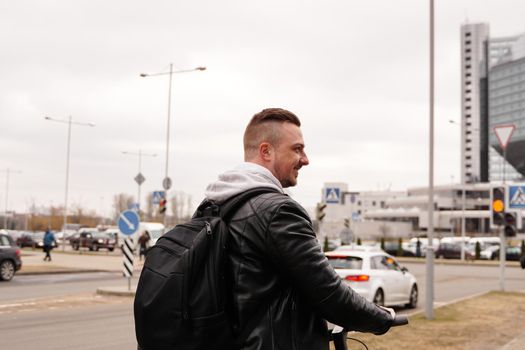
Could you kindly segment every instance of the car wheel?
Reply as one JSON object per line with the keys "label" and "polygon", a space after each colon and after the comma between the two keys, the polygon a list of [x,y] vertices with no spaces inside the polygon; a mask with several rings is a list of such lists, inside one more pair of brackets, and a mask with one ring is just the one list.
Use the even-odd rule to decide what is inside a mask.
{"label": "car wheel", "polygon": [[5,260],[0,263],[0,280],[8,281],[12,279],[15,273],[15,268],[14,263],[10,260]]}
{"label": "car wheel", "polygon": [[384,294],[382,290],[383,289],[378,289],[375,294],[373,299],[373,303],[380,306],[384,306]]}
{"label": "car wheel", "polygon": [[418,290],[417,285],[414,284],[411,289],[409,301],[409,303],[405,305],[408,308],[412,309],[417,307],[418,297]]}

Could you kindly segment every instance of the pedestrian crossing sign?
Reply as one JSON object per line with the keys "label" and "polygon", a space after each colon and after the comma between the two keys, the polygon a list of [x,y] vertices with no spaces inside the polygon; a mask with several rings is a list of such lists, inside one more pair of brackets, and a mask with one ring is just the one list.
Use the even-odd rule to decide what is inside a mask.
{"label": "pedestrian crossing sign", "polygon": [[509,203],[508,207],[512,209],[525,209],[525,185],[509,185],[508,196],[508,203]]}
{"label": "pedestrian crossing sign", "polygon": [[339,204],[340,202],[341,196],[341,192],[340,188],[326,188],[325,191],[325,203],[335,204]]}

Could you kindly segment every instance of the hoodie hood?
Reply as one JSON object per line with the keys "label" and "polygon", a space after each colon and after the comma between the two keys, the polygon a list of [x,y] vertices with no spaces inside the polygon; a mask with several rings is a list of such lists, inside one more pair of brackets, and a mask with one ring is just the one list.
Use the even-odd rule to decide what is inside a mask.
{"label": "hoodie hood", "polygon": [[274,189],[284,194],[281,184],[269,170],[255,163],[244,162],[233,169],[225,172],[218,176],[218,180],[208,185],[205,192],[206,199],[221,203],[234,196],[252,188],[265,187]]}

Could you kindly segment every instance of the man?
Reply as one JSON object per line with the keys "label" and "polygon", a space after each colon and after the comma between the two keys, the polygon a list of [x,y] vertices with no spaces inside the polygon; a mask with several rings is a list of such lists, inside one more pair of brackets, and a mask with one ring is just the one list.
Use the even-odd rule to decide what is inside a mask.
{"label": "man", "polygon": [[308,214],[300,205],[284,193],[284,188],[296,185],[300,169],[309,164],[298,118],[291,112],[276,107],[261,111],[253,117],[247,127],[244,136],[244,150],[245,162],[234,169],[221,174],[218,180],[207,187],[206,194],[208,199],[221,203],[251,188],[265,187],[271,192],[260,195],[240,207],[230,220],[229,257],[229,269],[233,291],[232,310],[232,320],[243,349],[328,349],[328,335],[326,320],[352,330],[382,334],[389,330],[394,314],[365,300],[341,280],[329,264],[318,243]]}
{"label": "man", "polygon": [[53,248],[53,244],[57,242],[56,241],[54,235],[50,230],[50,228],[47,228],[44,235],[43,242],[43,249],[46,254],[43,260],[46,261],[51,261],[51,251]]}

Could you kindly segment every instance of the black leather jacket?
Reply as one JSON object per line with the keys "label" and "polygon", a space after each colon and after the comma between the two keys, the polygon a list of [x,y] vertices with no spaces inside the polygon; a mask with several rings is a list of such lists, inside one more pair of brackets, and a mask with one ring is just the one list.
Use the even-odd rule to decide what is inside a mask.
{"label": "black leather jacket", "polygon": [[302,207],[288,196],[278,193],[265,193],[247,202],[233,215],[230,221],[229,263],[233,286],[233,319],[237,333],[246,339],[241,349],[260,350],[287,350],[328,349],[328,336],[326,320],[352,330],[381,334],[387,332],[393,319],[390,314],[364,299],[344,283],[329,264],[318,243],[309,216]]}

